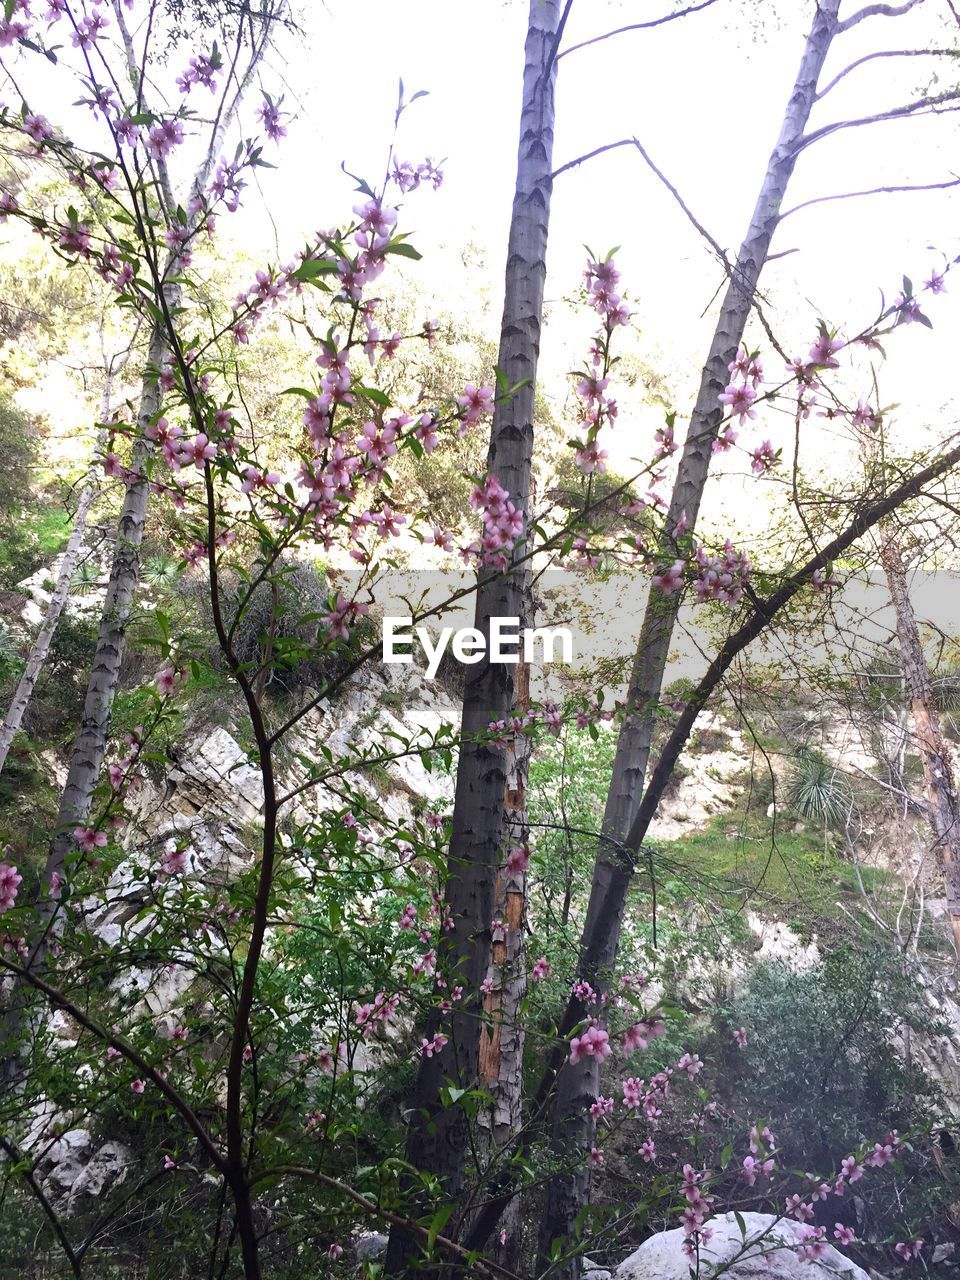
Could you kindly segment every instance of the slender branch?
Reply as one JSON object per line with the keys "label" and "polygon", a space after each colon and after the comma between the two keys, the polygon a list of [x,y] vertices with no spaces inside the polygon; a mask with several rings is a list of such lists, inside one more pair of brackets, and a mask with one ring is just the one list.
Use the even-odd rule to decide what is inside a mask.
{"label": "slender branch", "polygon": [[634,137],[631,141],[651,170],[665,186],[689,221],[711,247],[726,268],[729,274],[732,269],[726,254],[724,250],[693,213],[682,197],[677,189],[668,179],[652,159],[638,139]]}
{"label": "slender branch", "polygon": [[873,188],[812,198],[793,207],[780,215],[780,222],[795,213],[811,206],[836,201],[882,194],[938,190],[960,186],[960,176],[949,180],[937,183],[882,186]]}
{"label": "slender branch", "polygon": [[[28,1167],[21,1171],[25,1181],[48,1219],[52,1228],[77,1280],[81,1280],[82,1275],[80,1258],[76,1254],[50,1201],[35,1177],[32,1168]],[[29,1159],[8,1139],[0,1134],[0,1148],[16,1163],[25,1162],[29,1167]]]}
{"label": "slender branch", "polygon": [[137,1067],[141,1074],[153,1083],[181,1115],[195,1135],[213,1164],[223,1173],[226,1163],[197,1115],[180,1094],[159,1071],[148,1063],[135,1048],[115,1033],[99,1025],[65,994],[52,986],[30,969],[11,960],[7,955],[0,953],[0,965],[45,995],[52,1005],[65,1011],[79,1024],[99,1039],[116,1050]]}
{"label": "slender branch", "polygon": [[824,88],[817,93],[815,101],[819,101],[846,76],[859,67],[874,60],[895,57],[941,56],[950,57],[960,57],[960,50],[954,49],[917,49],[915,50],[894,50],[878,51],[862,56],[851,63],[834,77]]}
{"label": "slender branch", "polygon": [[582,164],[588,160],[606,152],[625,146],[633,145],[635,140],[631,138],[625,138],[618,141],[600,146],[564,164],[550,174],[551,181],[563,173]]}
{"label": "slender branch", "polygon": [[541,79],[545,80],[549,77],[557,57],[559,47],[572,6],[574,0],[566,0],[565,6],[558,23],[554,38],[546,62],[544,69],[541,74]]}
{"label": "slender branch", "polygon": [[[431,1231],[412,1220],[382,1207],[344,1183],[319,1171],[301,1166],[277,1166],[254,1176],[251,1180],[251,1185],[275,1177],[290,1176],[303,1178],[314,1181],[344,1196],[366,1213],[388,1223],[413,1231],[421,1237],[429,1240]],[[436,1234],[435,1242],[451,1253],[462,1259],[482,1273],[511,1280],[520,1280],[515,1273],[488,1259],[470,1258],[471,1251],[441,1234]]]}
{"label": "slender branch", "polygon": [[[911,103],[873,115],[836,122],[824,126],[802,137],[797,144],[796,150],[797,154],[817,141],[838,131],[910,116],[919,113],[936,113],[937,106],[956,101],[960,95],[960,90],[952,90],[932,98],[919,99]],[[945,111],[960,109],[955,107],[945,107]]]}
{"label": "slender branch", "polygon": [[626,32],[636,30],[656,28],[676,20],[711,7],[717,0],[702,0],[702,2],[655,20],[627,25],[613,30],[574,45],[561,52],[558,57],[558,61],[568,54]]}
{"label": "slender branch", "polygon": [[923,0],[908,0],[899,6],[883,3],[870,4],[838,25],[837,34],[842,34],[857,25],[864,20],[874,16],[881,16],[894,17],[903,15],[918,5]]}

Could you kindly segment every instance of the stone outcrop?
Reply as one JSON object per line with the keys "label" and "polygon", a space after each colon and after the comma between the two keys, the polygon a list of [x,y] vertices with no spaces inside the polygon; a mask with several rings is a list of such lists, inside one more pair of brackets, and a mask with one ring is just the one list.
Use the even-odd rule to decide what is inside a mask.
{"label": "stone outcrop", "polygon": [[709,1219],[706,1225],[714,1234],[702,1250],[698,1273],[691,1270],[692,1262],[681,1249],[685,1238],[682,1228],[663,1232],[649,1238],[614,1271],[614,1280],[688,1280],[696,1273],[699,1280],[709,1280],[723,1267],[721,1274],[731,1280],[813,1280],[832,1276],[835,1280],[871,1280],[867,1273],[831,1246],[827,1246],[822,1257],[814,1262],[798,1256],[798,1249],[804,1242],[802,1227],[794,1221],[756,1213],[742,1213],[743,1232],[733,1212]]}

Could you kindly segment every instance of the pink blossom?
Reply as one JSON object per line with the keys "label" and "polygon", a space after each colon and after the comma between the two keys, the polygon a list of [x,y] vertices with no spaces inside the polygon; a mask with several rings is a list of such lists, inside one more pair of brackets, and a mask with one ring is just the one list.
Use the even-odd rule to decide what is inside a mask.
{"label": "pink blossom", "polygon": [[34,140],[38,146],[53,136],[53,129],[46,117],[40,114],[28,114],[24,119],[22,127],[24,132]]}
{"label": "pink blossom", "polygon": [[13,865],[0,862],[0,914],[14,907],[18,886],[23,880]]}
{"label": "pink blossom", "polygon": [[799,1194],[794,1194],[785,1200],[785,1213],[795,1218],[800,1222],[804,1222],[813,1218],[814,1214],[812,1206],[804,1202],[802,1198]]}
{"label": "pink blossom", "polygon": [[602,1149],[596,1147],[592,1147],[587,1157],[588,1164],[593,1167],[597,1167],[603,1164],[604,1160],[604,1153]]}
{"label": "pink blossom", "polygon": [[459,396],[457,402],[459,406],[465,410],[463,417],[464,426],[471,426],[478,422],[482,417],[492,411],[494,404],[494,391],[492,387],[486,384],[479,387],[469,382],[465,387],[463,395]]}
{"label": "pink blossom", "polygon": [[930,277],[924,284],[924,288],[934,294],[940,294],[946,292],[945,283],[945,273],[933,271]]}
{"label": "pink blossom", "polygon": [[740,1027],[734,1034],[734,1039],[739,1048],[744,1048],[747,1044],[747,1035],[745,1027]]}
{"label": "pink blossom", "polygon": [[167,665],[159,674],[156,681],[157,690],[163,696],[168,696],[173,693],[183,678],[182,673],[178,672],[175,667]]}
{"label": "pink blossom", "polygon": [[725,390],[718,398],[721,403],[729,408],[731,418],[738,417],[741,426],[748,419],[755,419],[757,415],[756,411],[752,406],[757,397],[757,391],[745,383],[741,384],[730,383]]}
{"label": "pink blossom", "polygon": [[506,861],[506,869],[509,875],[522,875],[527,869],[531,854],[530,849],[524,845],[512,849]]}
{"label": "pink blossom", "polygon": [[167,118],[151,128],[148,133],[147,150],[157,159],[164,159],[168,156],[175,146],[181,145],[185,138],[183,123],[177,118]]}
{"label": "pink blossom", "polygon": [[647,1163],[652,1163],[656,1158],[655,1144],[653,1139],[647,1139],[638,1149],[637,1154]]}
{"label": "pink blossom", "polygon": [[340,1244],[336,1243],[332,1243],[328,1249],[328,1255],[331,1260],[336,1261],[342,1257],[344,1250]]}
{"label": "pink blossom", "polygon": [[277,105],[266,95],[257,112],[258,118],[262,121],[266,133],[273,141],[278,142],[287,134],[287,129],[281,122],[281,114],[278,101]]}
{"label": "pink blossom", "polygon": [[73,837],[80,848],[86,852],[90,852],[95,848],[107,846],[107,836],[105,832],[95,830],[89,826],[76,828],[73,832]]}
{"label": "pink blossom", "polygon": [[809,359],[811,363],[832,369],[839,368],[839,363],[834,357],[835,353],[842,349],[845,344],[840,338],[831,335],[824,329],[809,350]]}
{"label": "pink blossom", "polygon": [[136,1079],[131,1082],[131,1089],[134,1093],[139,1095],[144,1093],[145,1087],[145,1081],[141,1079]]}
{"label": "pink blossom", "polygon": [[164,1157],[162,1167],[164,1171],[170,1171],[176,1169],[177,1166],[175,1161],[170,1156],[165,1154]]}
{"label": "pink blossom", "polygon": [[856,1236],[853,1230],[839,1222],[835,1224],[834,1237],[842,1246],[846,1247],[856,1242]]}
{"label": "pink blossom", "polygon": [[766,439],[753,450],[751,468],[754,474],[762,474],[776,467],[779,461],[778,452],[774,450],[770,440]]}
{"label": "pink blossom", "polygon": [[447,1036],[438,1033],[430,1040],[423,1038],[421,1042],[421,1054],[423,1057],[430,1058],[439,1053],[447,1043]]}
{"label": "pink blossom", "polygon": [[903,1260],[908,1262],[920,1256],[924,1243],[924,1239],[916,1239],[910,1242],[900,1242],[895,1245],[895,1251]]}
{"label": "pink blossom", "polygon": [[842,1160],[841,1165],[841,1176],[851,1184],[859,1180],[863,1175],[863,1170],[854,1156],[850,1156]]}
{"label": "pink blossom", "polygon": [[534,964],[531,973],[531,978],[535,981],[541,980],[550,976],[552,970],[550,965],[546,958],[541,956]]}
{"label": "pink blossom", "polygon": [[823,1257],[829,1247],[825,1234],[825,1228],[804,1226],[800,1228],[799,1238],[804,1242],[798,1252],[798,1256],[806,1261],[816,1261]]}
{"label": "pink blossom", "polygon": [[570,1064],[575,1064],[585,1057],[594,1057],[601,1061],[605,1059],[612,1051],[609,1041],[608,1032],[596,1026],[589,1026],[580,1037],[573,1037],[570,1042]]}
{"label": "pink blossom", "polygon": [[666,595],[671,594],[681,586],[683,579],[684,561],[678,560],[668,567],[660,570],[651,577],[651,586]]}

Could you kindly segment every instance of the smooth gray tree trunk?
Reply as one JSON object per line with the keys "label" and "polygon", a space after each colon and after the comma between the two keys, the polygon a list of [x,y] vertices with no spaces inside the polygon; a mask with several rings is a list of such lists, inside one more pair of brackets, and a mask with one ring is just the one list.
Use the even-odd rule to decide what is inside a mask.
{"label": "smooth gray tree trunk", "polygon": [[[684,513],[691,528],[695,525],[724,411],[718,399],[729,381],[728,367],[740,345],[817,90],[822,69],[837,29],[840,0],[820,0],[751,220],[729,280],[683,448],[663,534],[664,556],[672,560],[668,537]],[[628,835],[642,798],[660,694],[679,604],[678,595],[651,594],[644,615],[627,697],[631,708],[620,730],[602,828],[605,841],[597,856],[581,946],[579,973],[599,991],[606,991],[618,950],[621,920],[631,873],[629,863],[617,851]],[[549,1266],[553,1241],[560,1239],[572,1244],[575,1220],[589,1200],[590,1174],[586,1159],[596,1129],[588,1108],[599,1094],[599,1066],[592,1056],[562,1069],[557,1080],[552,1125],[554,1154],[573,1163],[573,1171],[550,1180],[540,1231],[541,1267]],[[551,1276],[569,1280],[579,1272],[578,1259],[552,1267]],[[606,908],[614,898],[620,907],[612,920]]]}

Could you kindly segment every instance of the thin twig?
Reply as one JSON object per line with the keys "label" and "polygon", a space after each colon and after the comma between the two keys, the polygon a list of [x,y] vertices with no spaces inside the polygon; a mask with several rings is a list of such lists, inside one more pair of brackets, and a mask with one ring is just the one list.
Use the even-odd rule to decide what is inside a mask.
{"label": "thin twig", "polygon": [[558,61],[568,54],[626,32],[637,30],[656,28],[676,20],[711,7],[717,0],[703,0],[703,2],[654,20],[632,24],[618,28],[569,47],[558,55]]}
{"label": "thin twig", "polygon": [[881,194],[938,190],[950,188],[960,185],[960,177],[937,183],[884,186],[845,193],[840,193],[809,199],[793,207],[780,215],[780,222],[795,213],[813,205]]}
{"label": "thin twig", "polygon": [[954,57],[960,57],[960,50],[954,49],[917,49],[915,50],[894,50],[878,51],[862,56],[851,63],[834,77],[825,87],[816,94],[815,101],[819,101],[846,76],[859,67],[874,60],[895,57],[939,56]]}
{"label": "thin twig", "polygon": [[[868,116],[841,121],[826,125],[802,137],[796,145],[795,153],[798,154],[815,142],[838,131],[907,117],[917,114],[938,113],[936,109],[940,105],[956,101],[960,94],[959,90],[953,90],[932,98],[924,98],[887,111]],[[944,106],[944,112],[960,109],[955,106]]]}

